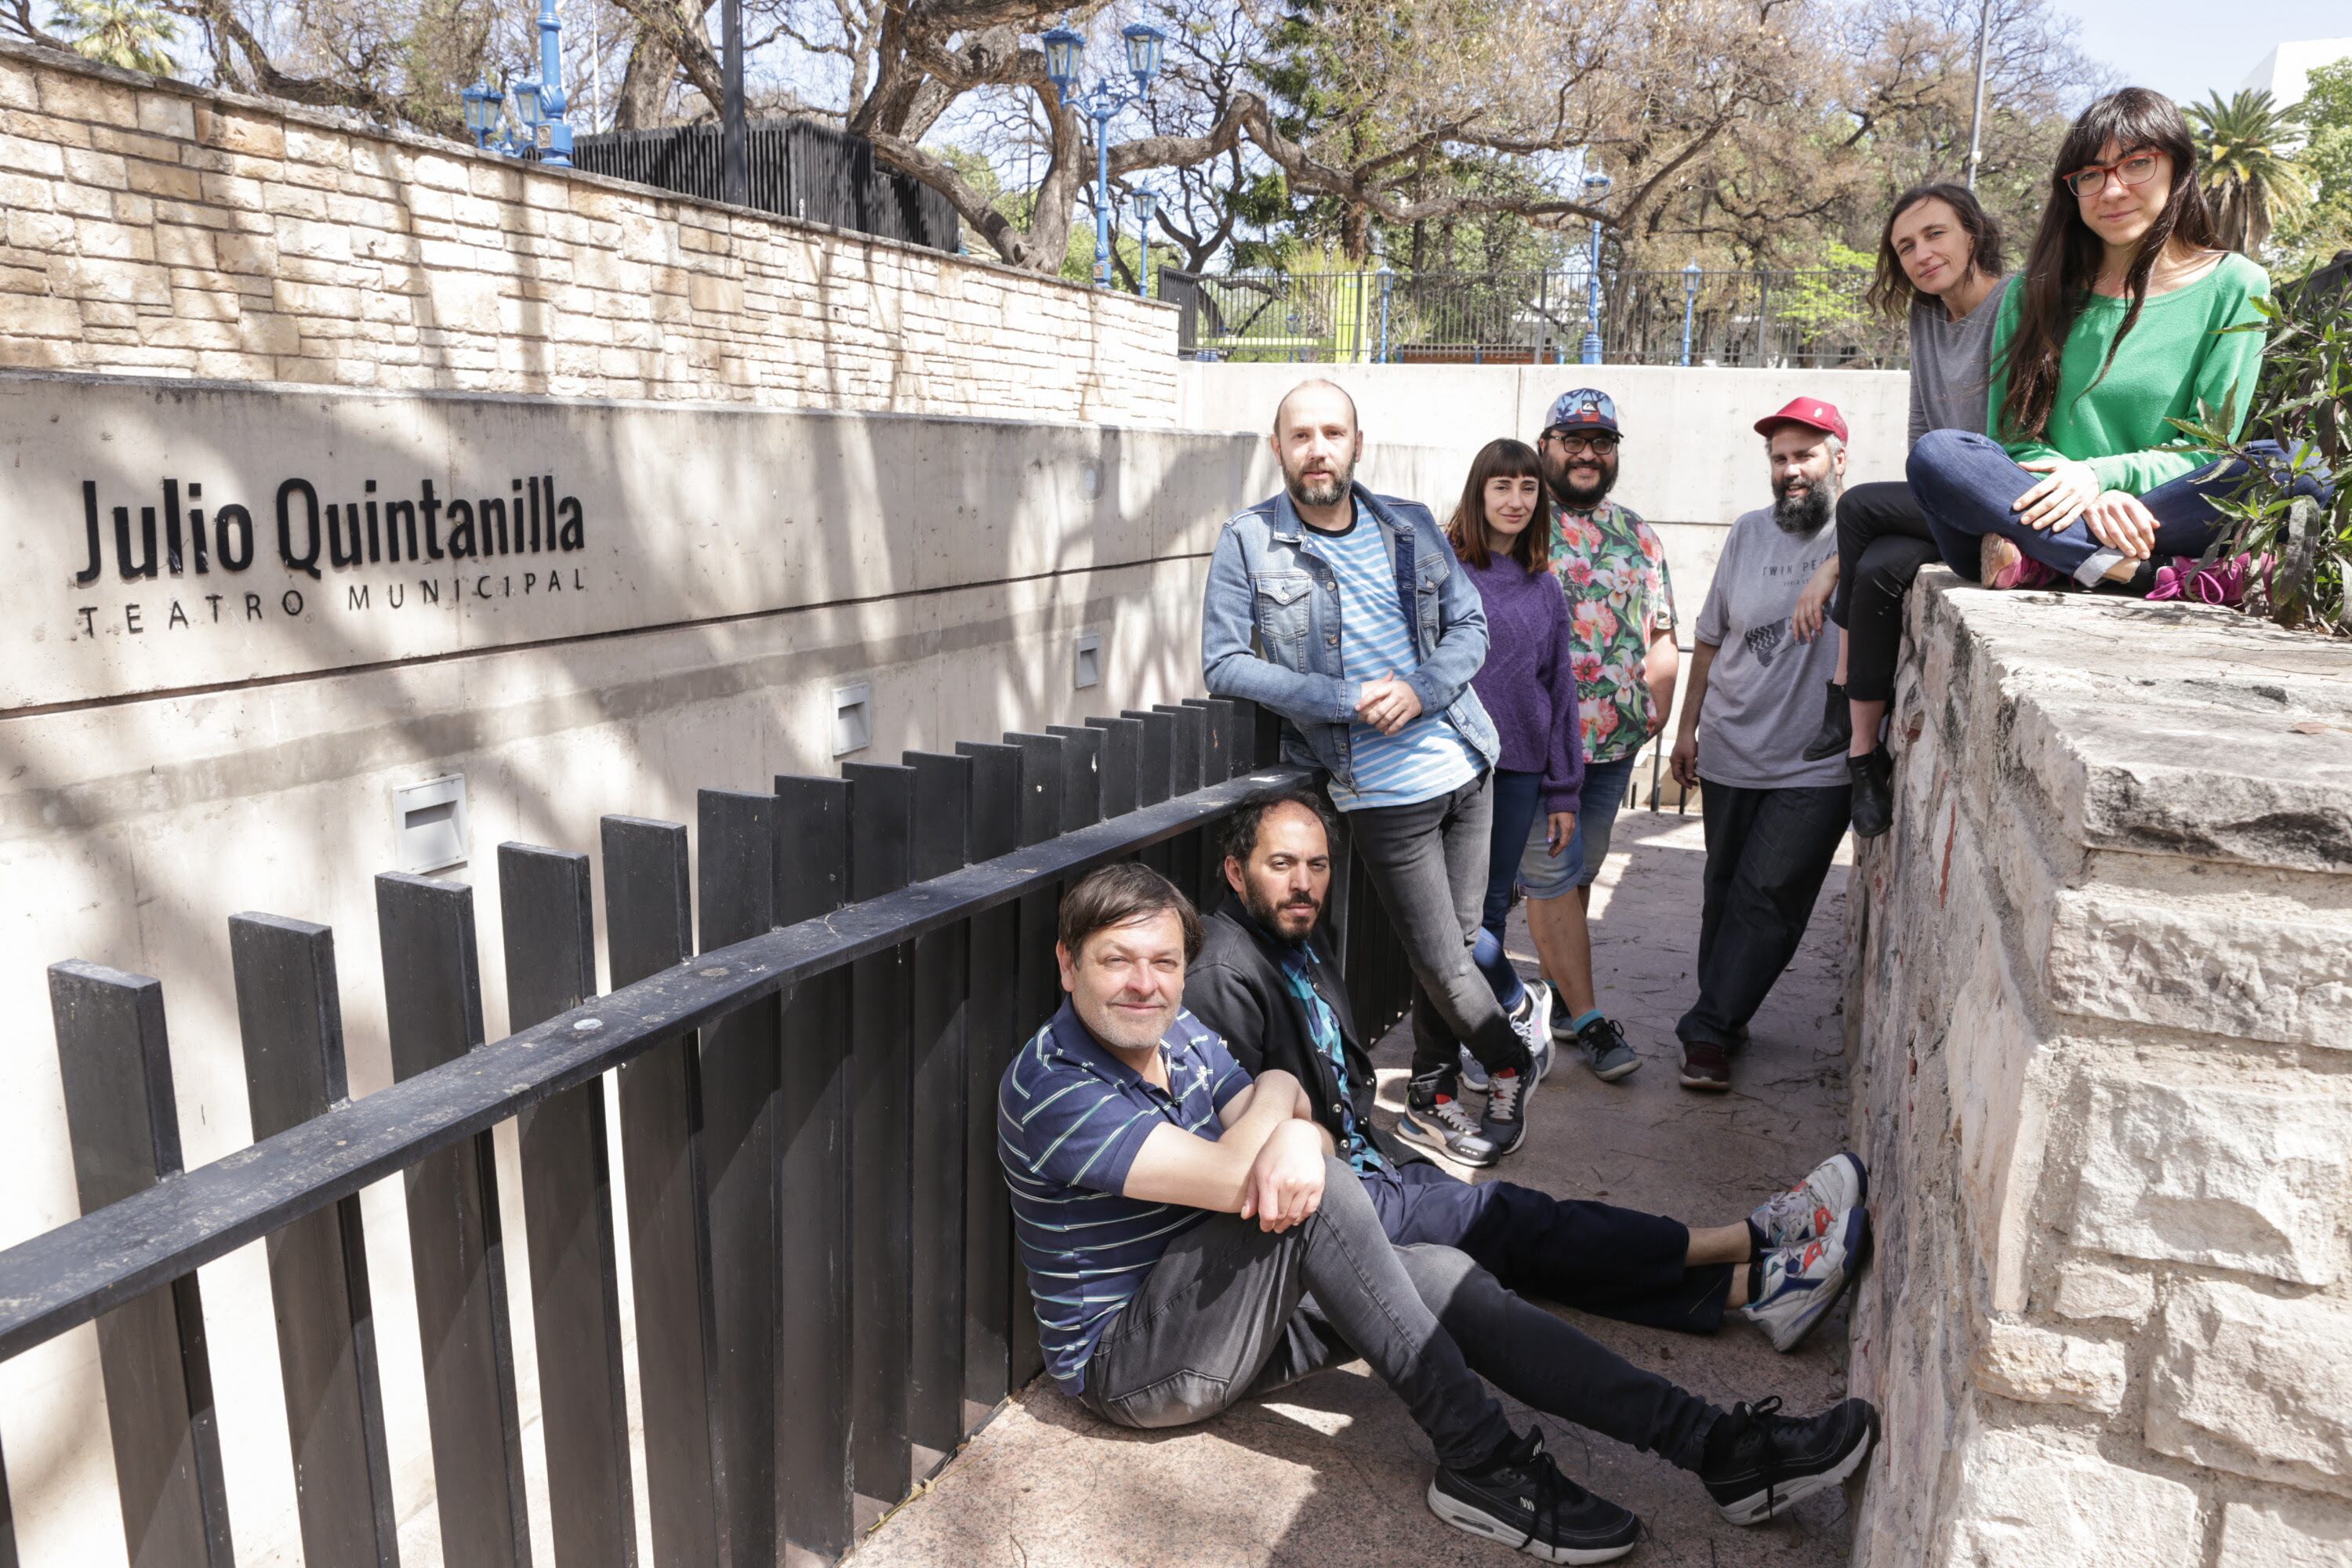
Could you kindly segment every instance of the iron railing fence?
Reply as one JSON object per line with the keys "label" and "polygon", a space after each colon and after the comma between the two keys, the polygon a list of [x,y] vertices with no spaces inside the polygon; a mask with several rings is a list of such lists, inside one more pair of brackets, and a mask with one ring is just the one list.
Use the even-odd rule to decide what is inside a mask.
{"label": "iron railing fence", "polygon": [[[960,219],[951,203],[940,193],[877,162],[870,142],[821,124],[797,120],[771,120],[749,124],[746,145],[749,205],[769,212],[955,252],[961,246]],[[712,201],[724,199],[719,126],[698,125],[587,134],[575,138],[573,163],[583,169]]]}
{"label": "iron railing fence", "polygon": [[[161,983],[82,962],[49,971],[71,1152],[84,1216],[0,1253],[0,1360],[95,1319],[121,1508],[133,1562],[231,1565],[234,1550],[197,1268],[266,1237],[303,1553],[314,1564],[398,1560],[360,1190],[404,1175],[441,1537],[450,1562],[525,1568],[532,1561],[513,1362],[517,1334],[535,1335],[553,1555],[569,1568],[630,1563],[637,1533],[618,1301],[634,1300],[648,1521],[657,1563],[836,1559],[1042,1365],[995,1149],[995,1085],[1013,1051],[1058,1005],[1053,939],[1059,889],[1102,862],[1139,857],[1203,899],[1222,889],[1215,827],[1252,791],[1306,775],[1272,762],[1276,726],[1247,704],[1197,700],[813,777],[778,777],[772,792],[701,791],[693,900],[684,825],[607,816],[600,836],[610,994],[597,995],[590,856],[512,843],[497,850],[511,1035],[486,1037],[469,887],[393,873],[375,883],[394,1085],[349,1100],[333,931],[268,914],[233,916],[229,946],[256,1144],[184,1172]],[[1346,977],[1366,1026],[1381,1032],[1406,1010],[1406,964],[1357,863],[1344,853],[1331,902]],[[492,1128],[514,1120],[532,1300],[527,1323],[508,1298]],[[608,1167],[604,1074],[616,1074],[621,1180]],[[19,1558],[0,1465],[0,1564]],[[630,1268],[617,1268],[614,1226],[626,1226]]]}
{"label": "iron railing fence", "polygon": [[[1198,274],[1165,267],[1158,274],[1160,297],[1180,306],[1180,352],[1190,358],[1328,363],[1575,363],[1589,327],[1588,273],[1581,270],[1493,274],[1277,273]],[[1864,300],[1869,274],[1842,270],[1656,272],[1604,270],[1601,326],[1604,361],[1614,363],[1893,368],[1908,364],[1904,324],[1881,319]]]}

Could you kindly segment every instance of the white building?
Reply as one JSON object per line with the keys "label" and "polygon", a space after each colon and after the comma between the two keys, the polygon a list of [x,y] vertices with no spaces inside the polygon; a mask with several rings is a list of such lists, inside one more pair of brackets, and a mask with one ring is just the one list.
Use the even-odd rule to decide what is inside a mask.
{"label": "white building", "polygon": [[2352,37],[2279,43],[2240,84],[2246,90],[2269,90],[2274,103],[2284,108],[2299,102],[2306,92],[2309,74],[2314,68],[2352,58]]}

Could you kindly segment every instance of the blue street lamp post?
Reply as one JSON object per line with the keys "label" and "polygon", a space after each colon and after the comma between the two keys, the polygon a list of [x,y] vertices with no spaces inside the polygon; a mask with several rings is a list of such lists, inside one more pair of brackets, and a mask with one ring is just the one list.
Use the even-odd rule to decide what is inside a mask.
{"label": "blue street lamp post", "polygon": [[525,134],[497,136],[506,102],[506,93],[483,85],[463,90],[465,123],[479,148],[498,150],[519,158],[535,148],[542,163],[569,167],[574,135],[564,118],[567,103],[562,84],[560,23],[553,0],[541,0],[537,25],[540,35],[540,74],[514,85],[514,116]]}
{"label": "blue street lamp post", "polygon": [[1096,268],[1097,287],[1111,288],[1109,178],[1108,163],[1108,126],[1118,113],[1142,98],[1160,66],[1165,41],[1163,34],[1145,24],[1133,24],[1123,29],[1128,73],[1134,82],[1131,88],[1114,79],[1101,80],[1084,91],[1077,89],[1086,41],[1082,36],[1068,27],[1056,27],[1043,35],[1048,75],[1064,104],[1087,116],[1094,123],[1098,157],[1096,195],[1097,241]]}
{"label": "blue street lamp post", "polygon": [[1695,300],[1701,276],[1699,265],[1694,258],[1683,271],[1685,295],[1685,311],[1683,328],[1681,363],[1685,368],[1691,365]]}
{"label": "blue street lamp post", "polygon": [[[1584,364],[1600,364],[1602,359],[1602,341],[1600,329],[1601,308],[1601,259],[1602,231],[1598,216],[1592,219],[1588,288],[1589,329],[1582,339],[1580,359]],[[1588,205],[1597,205],[1605,196],[1612,182],[1605,174],[1595,171],[1584,175],[1583,185]]]}
{"label": "blue street lamp post", "polygon": [[1150,233],[1160,198],[1157,192],[1147,187],[1139,187],[1130,195],[1131,207],[1138,226],[1140,253],[1138,279],[1138,296],[1148,298],[1152,296],[1150,264]]}

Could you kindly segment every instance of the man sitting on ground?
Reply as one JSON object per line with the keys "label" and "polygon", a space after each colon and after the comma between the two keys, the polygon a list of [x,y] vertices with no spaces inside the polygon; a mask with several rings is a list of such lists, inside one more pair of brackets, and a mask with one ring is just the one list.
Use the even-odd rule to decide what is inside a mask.
{"label": "man sitting on ground", "polygon": [[1283,1070],[1307,1086],[1314,1112],[1370,1196],[1391,1243],[1460,1247],[1508,1289],[1532,1291],[1567,1305],[1648,1327],[1712,1333],[1728,1310],[1748,1318],[1783,1352],[1793,1349],[1832,1307],[1867,1247],[1866,1173],[1855,1154],[1834,1154],[1795,1187],[1764,1203],[1743,1223],[1695,1230],[1675,1220],[1592,1201],[1563,1200],[1510,1182],[1464,1183],[1372,1125],[1374,1076],[1344,987],[1318,928],[1330,881],[1328,824],[1312,794],[1284,788],[1252,797],[1227,820],[1223,872],[1233,894],[1208,921],[1202,951],[1186,979],[1190,1012],[1220,1036],[1244,1071]]}
{"label": "man sitting on ground", "polygon": [[1727,1518],[1755,1523],[1856,1470],[1875,1437],[1876,1412],[1854,1398],[1809,1420],[1780,1415],[1776,1399],[1724,1412],[1609,1352],[1550,1313],[1519,1300],[1457,1249],[1391,1246],[1361,1184],[1339,1161],[1297,1079],[1275,1070],[1252,1082],[1213,1033],[1181,1009],[1185,973],[1201,940],[1198,915],[1171,882],[1128,862],[1091,873],[1062,899],[1055,951],[1067,1003],[1014,1057],[1000,1085],[999,1142],[1049,1371],[1067,1393],[1111,1422],[1142,1429],[1187,1424],[1355,1355],[1403,1399],[1439,1458],[1426,1500],[1445,1521],[1560,1563],[1612,1562],[1637,1543],[1639,1519],[1560,1476],[1536,1430],[1516,1435],[1480,1375],[1538,1409],[1646,1449],[1697,1474]]}

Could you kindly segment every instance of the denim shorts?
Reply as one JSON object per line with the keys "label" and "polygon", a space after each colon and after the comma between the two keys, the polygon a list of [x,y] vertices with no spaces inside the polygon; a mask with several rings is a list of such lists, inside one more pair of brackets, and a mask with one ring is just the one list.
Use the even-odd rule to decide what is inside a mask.
{"label": "denim shorts", "polygon": [[1636,759],[1630,755],[1606,762],[1587,762],[1575,831],[1559,857],[1549,854],[1547,819],[1539,815],[1533,824],[1520,860],[1519,880],[1530,900],[1553,900],[1591,883],[1608,854],[1615,819],[1625,795]]}

